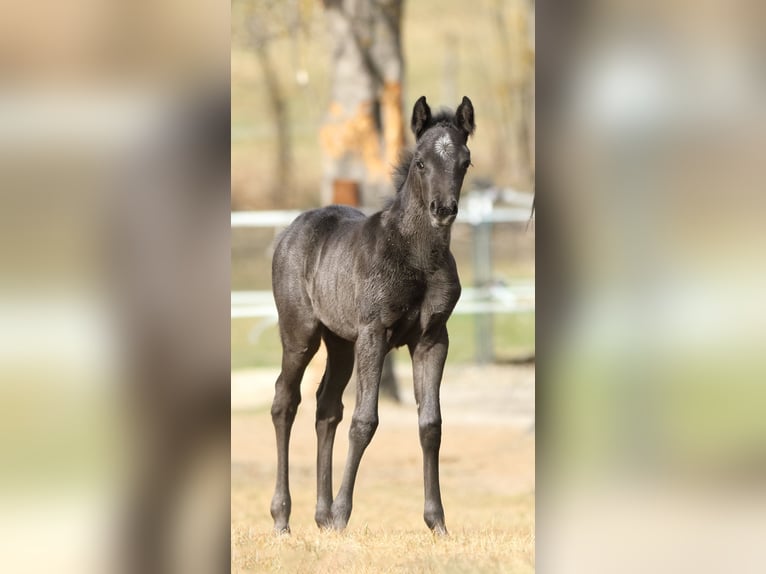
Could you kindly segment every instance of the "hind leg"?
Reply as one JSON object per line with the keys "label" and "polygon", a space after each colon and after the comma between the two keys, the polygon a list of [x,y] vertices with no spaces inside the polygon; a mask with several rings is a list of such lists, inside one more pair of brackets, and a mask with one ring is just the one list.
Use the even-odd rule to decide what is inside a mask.
{"label": "hind leg", "polygon": [[343,416],[342,395],[352,373],[354,361],[354,344],[339,338],[326,330],[323,336],[327,348],[328,358],[325,372],[317,394],[316,428],[317,438],[317,500],[315,520],[320,529],[332,526],[331,506],[333,501],[332,488],[332,455],[336,429]]}
{"label": "hind leg", "polygon": [[307,365],[319,347],[320,338],[319,323],[315,321],[280,321],[280,328],[283,350],[281,371],[275,386],[275,395],[271,410],[272,420],[275,428],[277,448],[277,477],[276,486],[270,509],[274,522],[274,530],[279,533],[289,533],[289,517],[291,509],[291,499],[289,489],[289,468],[288,461],[290,433],[300,400],[300,383]]}

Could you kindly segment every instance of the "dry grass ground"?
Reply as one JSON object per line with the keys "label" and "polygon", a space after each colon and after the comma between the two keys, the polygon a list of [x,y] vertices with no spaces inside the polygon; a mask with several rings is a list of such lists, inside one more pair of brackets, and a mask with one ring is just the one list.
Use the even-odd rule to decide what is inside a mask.
{"label": "dry grass ground", "polygon": [[[450,537],[434,539],[422,520],[423,493],[421,455],[417,432],[417,415],[407,371],[403,363],[399,372],[401,388],[407,392],[403,405],[380,404],[380,426],[361,464],[349,526],[344,533],[320,532],[314,523],[315,484],[314,385],[318,368],[306,375],[302,403],[295,423],[291,446],[292,536],[275,538],[268,509],[274,483],[276,459],[269,407],[276,372],[263,370],[233,373],[232,390],[232,570],[238,572],[534,572],[534,367],[449,367],[442,389],[444,427],[441,454],[442,491]],[[334,463],[335,490],[338,486],[347,447],[347,432],[353,406],[353,395],[347,392],[345,418],[338,431]]]}

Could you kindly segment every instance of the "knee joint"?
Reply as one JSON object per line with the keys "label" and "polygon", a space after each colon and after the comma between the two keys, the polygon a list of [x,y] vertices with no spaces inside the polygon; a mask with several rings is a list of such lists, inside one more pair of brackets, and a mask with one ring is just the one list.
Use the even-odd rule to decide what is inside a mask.
{"label": "knee joint", "polygon": [[365,444],[368,444],[372,438],[378,426],[378,418],[369,420],[353,419],[350,428],[350,439],[357,440]]}
{"label": "knee joint", "polygon": [[275,397],[271,409],[271,415],[273,419],[289,418],[293,418],[301,401],[300,394],[295,394],[287,397]]}
{"label": "knee joint", "polygon": [[434,420],[432,421],[424,421],[419,424],[419,433],[421,445],[424,447],[439,447],[441,440],[441,420]]}
{"label": "knee joint", "polygon": [[323,422],[330,424],[337,424],[343,419],[343,407],[342,403],[337,405],[330,406],[318,405],[316,413],[316,423]]}

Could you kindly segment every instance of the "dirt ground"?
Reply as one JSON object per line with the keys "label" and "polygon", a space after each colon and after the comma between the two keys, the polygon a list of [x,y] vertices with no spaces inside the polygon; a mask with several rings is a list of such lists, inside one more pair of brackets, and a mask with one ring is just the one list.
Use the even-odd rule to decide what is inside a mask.
{"label": "dirt ground", "polygon": [[[269,411],[276,371],[270,370],[241,371],[232,374],[232,571],[245,572],[534,572],[534,506],[535,502],[534,447],[534,366],[448,367],[442,387],[443,437],[441,451],[441,485],[449,537],[434,539],[423,522],[422,460],[418,438],[416,409],[408,365],[398,365],[397,372],[403,397],[403,404],[381,403],[379,428],[362,461],[354,495],[354,507],[347,531],[340,533],[320,532],[313,521],[316,487],[315,470],[314,393],[319,371],[313,368],[304,379],[301,404],[293,430],[290,455],[292,507],[291,537],[274,537],[269,509],[276,469],[274,436]],[[334,488],[337,492],[347,449],[347,431],[353,408],[353,393],[347,393],[345,415],[337,433],[334,461]]]}

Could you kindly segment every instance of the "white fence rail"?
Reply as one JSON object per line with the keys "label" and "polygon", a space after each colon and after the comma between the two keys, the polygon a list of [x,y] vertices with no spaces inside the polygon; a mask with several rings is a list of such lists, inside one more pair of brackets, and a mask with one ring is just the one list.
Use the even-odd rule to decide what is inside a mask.
{"label": "white fence rail", "polygon": [[[493,314],[531,312],[535,310],[535,289],[533,281],[519,282],[509,285],[493,286],[487,289],[464,287],[457,305],[452,314]],[[271,291],[236,291],[231,293],[231,318],[260,318],[277,320],[277,312]]]}
{"label": "white fence rail", "polygon": [[[456,222],[474,225],[489,223],[529,222],[530,212],[532,204],[532,196],[528,193],[524,193],[511,189],[499,189],[491,188],[483,191],[467,194],[461,204]],[[231,228],[251,227],[270,228],[287,227],[303,211],[295,210],[274,210],[272,211],[239,211],[231,213]],[[514,207],[499,207],[494,204],[499,198],[505,203],[514,204]]]}
{"label": "white fence rail", "polygon": [[[475,315],[477,324],[477,362],[486,362],[492,359],[492,343],[491,314],[501,314],[535,312],[535,280],[517,281],[501,285],[492,284],[492,265],[491,230],[494,223],[526,223],[530,222],[533,194],[519,192],[515,190],[490,188],[466,194],[461,202],[456,224],[469,224],[473,230],[474,258],[474,275],[478,285],[491,285],[486,287],[464,287],[461,296],[453,313]],[[277,322],[277,312],[271,291],[236,291],[231,293],[231,319],[256,318],[261,319],[251,334],[251,339],[256,339],[263,330]],[[272,228],[276,230],[287,227],[302,211],[283,210],[279,211],[249,211],[231,212],[231,228]],[[512,205],[508,207],[498,207],[497,202]]]}

